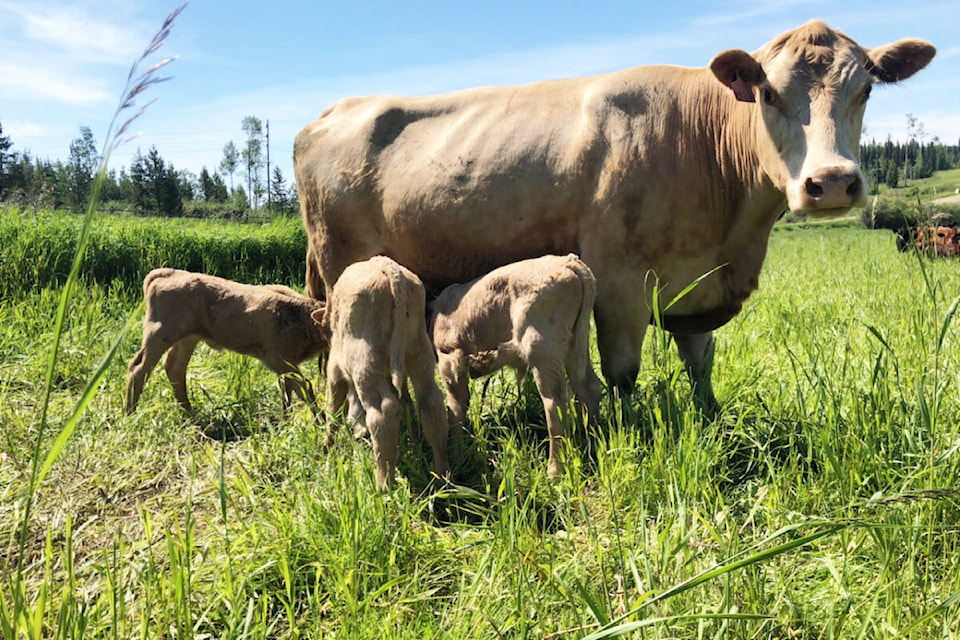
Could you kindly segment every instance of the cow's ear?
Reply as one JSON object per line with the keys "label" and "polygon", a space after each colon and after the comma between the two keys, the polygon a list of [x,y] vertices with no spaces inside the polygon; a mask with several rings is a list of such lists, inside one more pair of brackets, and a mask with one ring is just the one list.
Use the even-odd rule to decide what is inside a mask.
{"label": "cow's ear", "polygon": [[917,39],[905,39],[893,43],[872,49],[867,51],[870,62],[869,70],[881,83],[894,83],[908,78],[918,71],[922,69],[932,60],[936,53],[935,47],[928,42]]}
{"label": "cow's ear", "polygon": [[748,52],[738,49],[731,49],[718,54],[710,63],[710,69],[721,82],[732,90],[739,101],[750,102],[755,102],[753,87],[758,85],[765,80],[765,74],[760,64]]}
{"label": "cow's ear", "polygon": [[323,325],[325,316],[325,307],[321,307],[311,312],[311,317],[317,325]]}

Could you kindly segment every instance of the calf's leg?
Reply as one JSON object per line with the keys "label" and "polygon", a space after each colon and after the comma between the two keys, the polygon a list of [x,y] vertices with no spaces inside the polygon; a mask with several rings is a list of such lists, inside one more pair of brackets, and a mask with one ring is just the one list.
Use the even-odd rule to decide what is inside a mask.
{"label": "calf's leg", "polygon": [[182,408],[188,413],[192,415],[194,412],[188,397],[186,382],[186,371],[190,360],[199,341],[198,337],[187,337],[174,344],[167,353],[164,362],[164,368],[172,387],[174,395]]}
{"label": "calf's leg", "polygon": [[400,417],[400,403],[399,398],[388,381],[385,379],[374,388],[358,390],[366,416],[366,423],[370,433],[375,460],[378,488],[385,491],[394,484],[399,454],[398,448]]}
{"label": "calf's leg", "polygon": [[346,401],[348,392],[352,392],[351,384],[332,356],[328,361],[327,374],[327,395],[330,413],[330,419],[322,446],[322,450],[329,448],[332,444],[339,415]]}
{"label": "calf's leg", "polygon": [[465,430],[467,409],[469,405],[470,394],[469,385],[469,377],[464,359],[460,350],[452,354],[439,354],[439,367],[440,375],[446,389],[446,405],[450,414],[451,426],[449,434],[450,445],[456,455],[456,447]]}
{"label": "calf's leg", "polygon": [[602,385],[590,362],[589,354],[578,356],[571,349],[568,353],[566,360],[567,375],[581,413],[585,415],[589,424],[596,425],[599,419],[599,406]]}
{"label": "calf's leg", "polygon": [[548,474],[552,477],[557,477],[563,474],[563,464],[559,458],[558,451],[566,434],[569,415],[569,401],[568,386],[564,371],[564,364],[549,343],[543,342],[538,332],[532,329],[526,332],[521,342],[521,351],[529,365],[544,407],[548,431]]}
{"label": "calf's leg", "polygon": [[130,362],[128,368],[128,374],[125,395],[125,412],[128,416],[135,410],[147,378],[160,359],[164,352],[179,339],[165,334],[162,327],[159,323],[145,321],[143,335],[142,347]]}
{"label": "calf's leg", "polygon": [[438,477],[444,477],[450,470],[447,451],[448,425],[442,395],[435,381],[435,368],[432,347],[424,334],[422,343],[418,348],[416,357],[413,362],[408,362],[408,370],[415,392],[424,436],[430,445],[433,454],[434,472]]}

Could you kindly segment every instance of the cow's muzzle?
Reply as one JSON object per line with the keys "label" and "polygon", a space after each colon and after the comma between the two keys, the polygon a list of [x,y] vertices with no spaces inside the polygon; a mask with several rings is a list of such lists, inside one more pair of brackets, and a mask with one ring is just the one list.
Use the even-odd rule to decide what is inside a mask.
{"label": "cow's muzzle", "polygon": [[855,206],[863,206],[865,202],[865,192],[863,179],[859,171],[853,168],[834,166],[820,168],[806,178],[803,183],[800,195],[800,207],[792,207],[812,213],[842,213]]}

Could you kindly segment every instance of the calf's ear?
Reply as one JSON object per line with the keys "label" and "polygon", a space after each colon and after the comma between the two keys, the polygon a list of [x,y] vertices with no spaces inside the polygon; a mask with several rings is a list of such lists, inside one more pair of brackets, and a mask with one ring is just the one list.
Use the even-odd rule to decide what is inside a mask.
{"label": "calf's ear", "polygon": [[321,307],[311,312],[311,317],[317,325],[323,325],[325,316],[325,307]]}
{"label": "calf's ear", "polygon": [[765,74],[760,64],[748,52],[738,49],[733,49],[722,52],[713,58],[710,64],[710,68],[719,81],[732,90],[738,101],[749,102],[755,102],[753,87],[758,85],[765,80]]}
{"label": "calf's ear", "polygon": [[866,51],[871,62],[867,69],[882,83],[894,83],[908,78],[918,71],[924,68],[934,57],[936,53],[935,47],[928,42],[918,39],[905,39]]}

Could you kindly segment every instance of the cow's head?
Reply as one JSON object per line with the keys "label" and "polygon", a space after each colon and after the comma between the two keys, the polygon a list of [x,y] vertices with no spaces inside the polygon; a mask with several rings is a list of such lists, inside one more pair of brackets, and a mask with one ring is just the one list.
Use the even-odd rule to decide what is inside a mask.
{"label": "cow's head", "polygon": [[752,55],[742,50],[728,50],[716,56],[709,66],[717,78],[730,88],[739,101],[754,103],[763,126],[756,127],[759,158],[763,169],[777,187],[785,193],[790,210],[826,215],[836,215],[865,204],[866,187],[859,165],[859,142],[865,106],[873,84],[899,82],[926,66],[935,55],[935,48],[924,40],[908,39],[873,49],[864,49],[848,37],[819,21],[813,21],[773,40]]}

